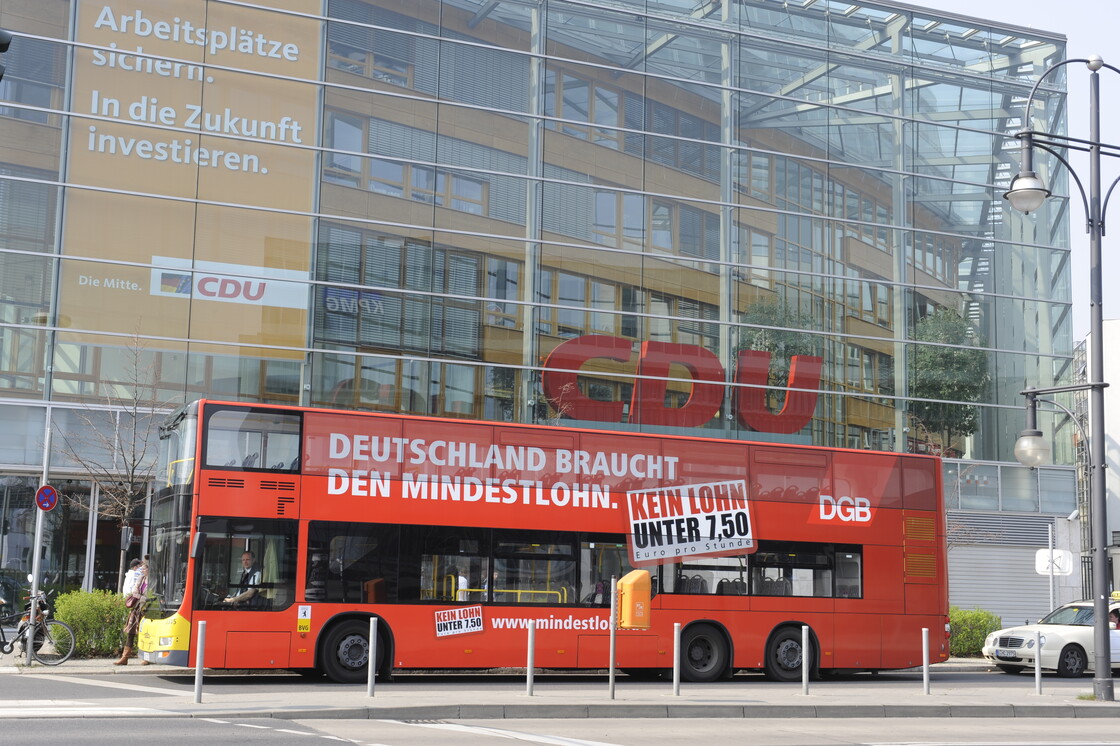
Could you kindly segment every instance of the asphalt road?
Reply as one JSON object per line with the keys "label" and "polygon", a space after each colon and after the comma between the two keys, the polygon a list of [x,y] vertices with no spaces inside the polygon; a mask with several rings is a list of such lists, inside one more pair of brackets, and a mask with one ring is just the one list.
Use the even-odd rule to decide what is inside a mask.
{"label": "asphalt road", "polygon": [[8,721],[19,728],[18,735],[9,730],[2,740],[7,743],[36,744],[144,744],[195,741],[215,746],[229,744],[271,744],[309,746],[313,744],[352,743],[374,746],[426,746],[448,744],[459,746],[491,746],[495,744],[551,744],[557,746],[676,746],[683,744],[749,744],[753,746],[812,746],[978,744],[1029,746],[1051,746],[1120,744],[1115,720],[1026,719],[995,721],[968,719],[892,719],[726,720],[692,719],[667,720],[606,719],[599,720],[403,721],[342,720],[280,721],[269,719],[97,719]]}

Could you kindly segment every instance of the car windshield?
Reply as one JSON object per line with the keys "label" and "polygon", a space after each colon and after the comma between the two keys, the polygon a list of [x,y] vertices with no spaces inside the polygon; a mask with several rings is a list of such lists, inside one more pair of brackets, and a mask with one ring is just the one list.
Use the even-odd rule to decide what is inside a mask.
{"label": "car windshield", "polygon": [[1040,621],[1040,624],[1053,624],[1087,626],[1093,625],[1093,608],[1089,606],[1067,606],[1058,609],[1052,612]]}

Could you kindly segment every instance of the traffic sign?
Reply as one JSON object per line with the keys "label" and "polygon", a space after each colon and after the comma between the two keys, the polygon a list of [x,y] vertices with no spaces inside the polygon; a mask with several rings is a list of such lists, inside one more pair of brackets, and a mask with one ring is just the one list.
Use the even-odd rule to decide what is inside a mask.
{"label": "traffic sign", "polygon": [[58,494],[56,490],[49,485],[44,485],[37,490],[35,497],[36,504],[41,511],[50,511],[57,505],[58,499]]}
{"label": "traffic sign", "polygon": [[1044,575],[1068,576],[1073,573],[1074,565],[1072,552],[1060,549],[1039,549],[1036,553],[1035,566],[1037,574]]}

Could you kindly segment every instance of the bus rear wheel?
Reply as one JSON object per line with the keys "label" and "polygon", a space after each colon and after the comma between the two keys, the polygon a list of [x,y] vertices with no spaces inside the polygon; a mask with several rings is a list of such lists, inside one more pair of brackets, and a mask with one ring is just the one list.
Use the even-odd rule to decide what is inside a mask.
{"label": "bus rear wheel", "polygon": [[684,680],[694,682],[710,682],[719,679],[728,667],[728,648],[725,638],[714,626],[706,624],[697,624],[686,629],[682,637],[681,646],[681,676]]}
{"label": "bus rear wheel", "polygon": [[786,682],[795,681],[801,679],[801,667],[806,663],[800,631],[789,626],[776,631],[767,647],[765,663],[765,674],[770,680]]}
{"label": "bus rear wheel", "polygon": [[[369,640],[369,624],[356,620],[350,620],[337,625],[330,630],[324,642],[322,664],[321,668],[327,677],[338,683],[360,683],[368,678]],[[379,668],[384,658],[384,646],[379,639],[376,664]]]}

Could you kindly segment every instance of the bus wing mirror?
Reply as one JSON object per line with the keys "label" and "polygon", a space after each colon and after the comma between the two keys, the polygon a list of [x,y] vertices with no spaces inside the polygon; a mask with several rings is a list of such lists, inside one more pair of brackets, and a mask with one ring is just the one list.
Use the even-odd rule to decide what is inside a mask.
{"label": "bus wing mirror", "polygon": [[195,534],[191,549],[190,556],[193,559],[197,559],[199,555],[201,546],[203,545],[206,539],[206,534],[201,532]]}

